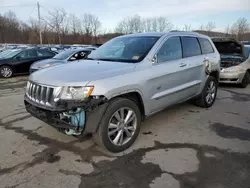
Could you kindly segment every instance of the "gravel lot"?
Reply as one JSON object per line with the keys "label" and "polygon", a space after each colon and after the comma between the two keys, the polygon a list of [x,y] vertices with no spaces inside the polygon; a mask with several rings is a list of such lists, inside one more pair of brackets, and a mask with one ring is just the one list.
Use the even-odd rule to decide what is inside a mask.
{"label": "gravel lot", "polygon": [[203,109],[187,103],[170,108],[146,120],[142,126],[140,134],[135,144],[128,150],[115,156],[102,150],[94,144],[90,138],[78,139],[64,135],[46,124],[30,116],[24,109],[23,99],[26,76],[0,81],[0,187],[11,188],[99,188],[139,188],[179,188],[249,188],[250,182],[250,87],[243,89],[227,86],[220,87],[216,103],[211,109]]}

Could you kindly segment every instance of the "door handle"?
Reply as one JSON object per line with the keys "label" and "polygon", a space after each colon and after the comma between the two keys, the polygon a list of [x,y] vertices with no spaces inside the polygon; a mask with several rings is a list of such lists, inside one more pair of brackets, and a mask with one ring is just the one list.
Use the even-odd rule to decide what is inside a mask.
{"label": "door handle", "polygon": [[182,63],[178,66],[180,67],[184,67],[188,64],[185,63]]}

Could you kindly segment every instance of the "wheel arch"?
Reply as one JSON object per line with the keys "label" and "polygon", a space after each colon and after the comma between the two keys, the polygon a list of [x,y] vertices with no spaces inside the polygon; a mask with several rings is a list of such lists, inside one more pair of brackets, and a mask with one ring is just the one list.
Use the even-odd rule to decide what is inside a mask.
{"label": "wheel arch", "polygon": [[217,70],[213,71],[208,75],[215,77],[213,78],[216,78],[217,82],[219,82],[219,78],[220,72]]}
{"label": "wheel arch", "polygon": [[135,102],[138,106],[142,116],[143,121],[145,118],[145,107],[142,95],[140,91],[136,90],[131,90],[125,93],[118,94],[109,99],[110,100],[112,100],[119,97],[124,98],[126,98]]}

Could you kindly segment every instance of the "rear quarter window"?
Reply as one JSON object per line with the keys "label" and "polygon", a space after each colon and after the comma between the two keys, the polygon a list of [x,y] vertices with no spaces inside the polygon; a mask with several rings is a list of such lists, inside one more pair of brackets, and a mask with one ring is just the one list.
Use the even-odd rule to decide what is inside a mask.
{"label": "rear quarter window", "polygon": [[200,45],[196,37],[181,37],[183,52],[183,57],[190,57],[194,56],[201,55],[201,50]]}
{"label": "rear quarter window", "polygon": [[209,40],[207,39],[201,38],[197,39],[199,40],[201,48],[202,54],[207,54],[215,52],[214,51],[214,50]]}

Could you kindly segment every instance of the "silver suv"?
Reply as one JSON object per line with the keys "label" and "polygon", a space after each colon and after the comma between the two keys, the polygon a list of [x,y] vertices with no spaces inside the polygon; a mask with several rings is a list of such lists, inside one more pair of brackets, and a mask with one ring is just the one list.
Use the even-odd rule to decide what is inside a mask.
{"label": "silver suv", "polygon": [[93,134],[93,137],[97,143],[112,152],[120,152],[131,146],[136,139],[139,133],[141,121],[147,117],[167,107],[192,99],[198,105],[207,108],[212,106],[216,98],[220,67],[220,56],[211,40],[206,36],[191,32],[171,32],[167,33],[145,33],[128,35],[115,38],[106,43],[98,49],[90,54],[88,59],[45,69],[36,72],[29,77],[25,97],[26,110],[36,117],[44,121],[68,135],[83,136],[87,134]]}

